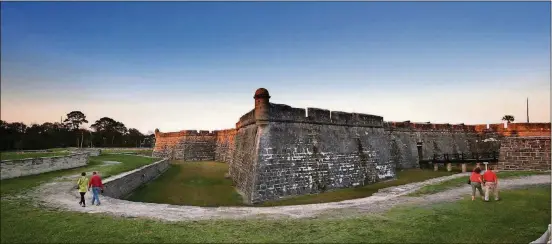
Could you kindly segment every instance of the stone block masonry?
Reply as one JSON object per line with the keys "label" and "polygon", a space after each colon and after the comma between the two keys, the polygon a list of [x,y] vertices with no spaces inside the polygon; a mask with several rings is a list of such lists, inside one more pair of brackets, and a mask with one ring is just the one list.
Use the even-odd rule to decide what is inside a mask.
{"label": "stone block masonry", "polygon": [[144,166],[140,168],[127,172],[114,176],[105,179],[103,183],[105,188],[104,195],[114,198],[124,198],[134,191],[135,189],[148,182],[153,180],[166,171],[170,167],[168,159],[163,159],[159,161],[149,165]]}
{"label": "stone block masonry", "polygon": [[23,176],[34,175],[54,171],[79,167],[84,166],[88,164],[89,152],[85,152],[83,153],[78,153],[62,156],[45,157],[11,160],[4,160],[0,162],[0,179],[9,179]]}
{"label": "stone block masonry", "polygon": [[153,154],[154,157],[166,158],[190,161],[198,161],[215,160],[215,145],[216,139],[215,134],[208,131],[203,131],[187,130],[178,132],[166,133],[160,133],[159,130],[155,130],[156,142]]}
{"label": "stone block masonry", "polygon": [[412,123],[408,121],[403,122],[385,122],[384,127],[387,134],[393,162],[397,162],[396,168],[414,168],[418,167],[419,156],[427,159],[431,158],[433,154],[474,153],[483,153],[498,152],[501,147],[501,142],[503,138],[536,136],[545,137],[550,137],[551,129],[551,123],[511,123],[506,125],[502,124],[477,125],[449,124]]}
{"label": "stone block masonry", "polygon": [[392,159],[396,164],[396,168],[414,168],[418,167],[418,162],[420,158],[427,159],[431,158],[434,154],[473,153],[489,152],[498,151],[500,146],[500,135],[496,134],[492,135],[488,133],[484,134],[477,132],[474,126],[461,125],[441,124],[398,122],[384,122],[385,129]]}
{"label": "stone block masonry", "polygon": [[349,113],[312,108],[307,109],[309,117],[304,109],[295,108],[280,104],[270,104],[268,124],[260,127],[258,147],[258,163],[254,172],[256,177],[252,193],[250,197],[252,203],[267,201],[291,196],[318,193],[333,189],[360,186],[395,177],[395,170],[389,156],[389,151],[382,124],[382,117],[370,115]]}
{"label": "stone block masonry", "polygon": [[246,203],[251,203],[250,199],[253,192],[253,188],[255,184],[255,180],[257,177],[256,172],[258,161],[258,146],[259,134],[261,132],[256,124],[250,124],[239,129],[235,137],[235,148],[230,161],[226,162],[229,164],[229,173],[232,178],[236,189],[242,196]]}
{"label": "stone block masonry", "polygon": [[229,129],[227,130],[215,131],[216,136],[215,143],[215,156],[214,160],[221,162],[231,162],[236,145],[235,146],[235,141],[237,130],[235,129]]}
{"label": "stone block masonry", "polygon": [[502,144],[500,149],[500,153],[498,166],[499,170],[521,170],[544,171],[549,171],[551,168],[551,150],[550,137],[510,137],[502,140]]}

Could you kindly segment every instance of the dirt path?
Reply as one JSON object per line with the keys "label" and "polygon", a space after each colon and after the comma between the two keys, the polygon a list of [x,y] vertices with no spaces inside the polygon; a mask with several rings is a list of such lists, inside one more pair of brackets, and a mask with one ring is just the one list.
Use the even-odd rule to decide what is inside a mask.
{"label": "dirt path", "polygon": [[[92,213],[104,213],[126,217],[141,217],[172,221],[218,219],[239,219],[262,218],[268,219],[283,218],[313,218],[318,217],[331,218],[357,216],[361,214],[378,212],[387,210],[399,204],[428,204],[438,202],[453,201],[469,195],[471,191],[468,185],[439,193],[420,197],[407,197],[406,195],[419,189],[424,186],[467,175],[466,173],[432,179],[420,182],[382,189],[377,193],[369,197],[338,202],[289,206],[267,207],[202,207],[133,202],[129,201],[100,196],[102,206],[94,206],[80,207],[78,203],[80,199],[72,181],[60,180],[44,184],[34,189],[28,196],[41,200],[44,205],[63,210]],[[504,189],[533,185],[550,184],[551,179],[550,175],[536,175],[532,176],[501,180],[499,188]],[[87,193],[87,203],[91,198],[91,194]]]}

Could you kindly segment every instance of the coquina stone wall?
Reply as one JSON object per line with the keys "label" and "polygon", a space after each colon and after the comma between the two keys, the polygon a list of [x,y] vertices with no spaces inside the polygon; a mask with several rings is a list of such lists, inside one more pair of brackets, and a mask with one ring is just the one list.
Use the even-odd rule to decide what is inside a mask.
{"label": "coquina stone wall", "polygon": [[260,132],[256,124],[251,124],[240,127],[238,130],[235,139],[235,148],[230,162],[229,162],[229,173],[234,183],[235,188],[239,192],[246,203],[251,203],[251,196],[253,193],[253,188],[256,184],[257,173],[256,173],[258,166],[258,142],[259,138],[258,133]]}
{"label": "coquina stone wall", "polygon": [[500,152],[498,167],[501,170],[523,170],[546,171],[551,170],[551,150],[550,137],[509,137],[503,139]]}
{"label": "coquina stone wall", "polygon": [[163,133],[156,130],[156,144],[153,151],[153,156],[156,157],[192,161],[217,161],[230,163],[234,154],[237,129],[228,129],[209,132],[210,131],[201,131],[187,130],[176,132]]}
{"label": "coquina stone wall", "polygon": [[390,159],[388,145],[383,126],[383,118],[379,116],[333,111],[315,108],[302,109],[280,104],[269,104],[268,124],[258,127],[258,161],[255,172],[256,176],[253,193],[250,198],[253,203],[277,199],[289,196],[318,193],[333,189],[360,186],[395,177],[395,170]]}
{"label": "coquina stone wall", "polygon": [[216,136],[215,143],[215,156],[214,160],[221,162],[231,162],[235,148],[235,141],[237,130],[235,129],[229,129],[227,130],[215,131]]}
{"label": "coquina stone wall", "polygon": [[215,146],[216,138],[214,133],[207,131],[186,130],[178,132],[161,133],[157,129],[155,132],[156,142],[153,154],[154,157],[168,158],[189,161],[198,161],[215,160]]}
{"label": "coquina stone wall", "polygon": [[61,156],[45,157],[11,160],[4,160],[0,162],[0,179],[6,179],[39,174],[47,172],[80,167],[87,165],[89,154],[87,153],[77,153],[69,155]]}
{"label": "coquina stone wall", "polygon": [[468,154],[481,153],[499,152],[501,147],[501,141],[506,138],[516,137],[539,136],[550,137],[551,130],[550,123],[521,123],[499,124],[479,125],[415,123],[407,122],[385,122],[384,125],[388,138],[392,158],[398,168],[417,168],[419,158],[427,159],[431,158],[435,154],[443,154],[464,153]]}
{"label": "coquina stone wall", "polygon": [[391,156],[397,168],[414,168],[418,167],[419,158],[426,159],[432,158],[434,154],[448,154],[461,153],[472,154],[470,153],[498,152],[500,145],[500,134],[484,133],[476,131],[475,126],[459,124],[460,125],[444,124],[418,123],[402,122],[385,122],[385,129],[391,152]]}
{"label": "coquina stone wall", "polygon": [[170,167],[169,162],[166,158],[159,161],[128,172],[123,173],[109,178],[104,180],[104,195],[114,198],[124,198],[133,192],[137,188],[146,183],[156,178],[166,171]]}

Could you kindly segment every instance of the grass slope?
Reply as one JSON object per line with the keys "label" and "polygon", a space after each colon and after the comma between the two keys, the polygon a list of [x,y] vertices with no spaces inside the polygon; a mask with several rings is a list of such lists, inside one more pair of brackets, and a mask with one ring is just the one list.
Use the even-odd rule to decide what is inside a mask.
{"label": "grass slope", "polygon": [[227,163],[209,162],[190,162],[174,161],[165,173],[155,180],[136,190],[128,199],[132,201],[159,203],[166,203],[180,205],[211,206],[233,206],[242,205],[242,200],[240,195],[232,188],[232,179],[225,179],[224,176],[228,169]]}
{"label": "grass slope", "polygon": [[[467,185],[468,176],[462,177],[441,182],[437,184],[425,186],[414,192],[408,195],[411,196],[419,196],[428,194],[432,194],[445,191],[454,188],[462,186]],[[550,172],[521,171],[511,172],[498,172],[497,175],[500,185],[500,179],[512,178],[531,175],[546,174],[550,175]]]}

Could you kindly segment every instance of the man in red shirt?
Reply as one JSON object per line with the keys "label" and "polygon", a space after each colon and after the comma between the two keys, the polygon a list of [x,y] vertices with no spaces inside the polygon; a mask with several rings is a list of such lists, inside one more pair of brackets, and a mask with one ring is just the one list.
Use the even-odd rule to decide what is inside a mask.
{"label": "man in red shirt", "polygon": [[485,201],[489,202],[489,194],[491,190],[495,198],[495,202],[499,200],[498,191],[498,179],[496,173],[492,170],[494,170],[494,166],[490,166],[488,170],[483,174],[483,177],[485,189]]}
{"label": "man in red shirt", "polygon": [[93,174],[89,182],[88,186],[88,190],[89,192],[91,187],[92,189],[93,196],[92,200],[92,204],[93,206],[96,200],[97,200],[97,204],[95,205],[99,206],[100,205],[100,201],[99,196],[100,191],[103,192],[103,187],[104,189],[100,176],[95,172],[93,172]]}

